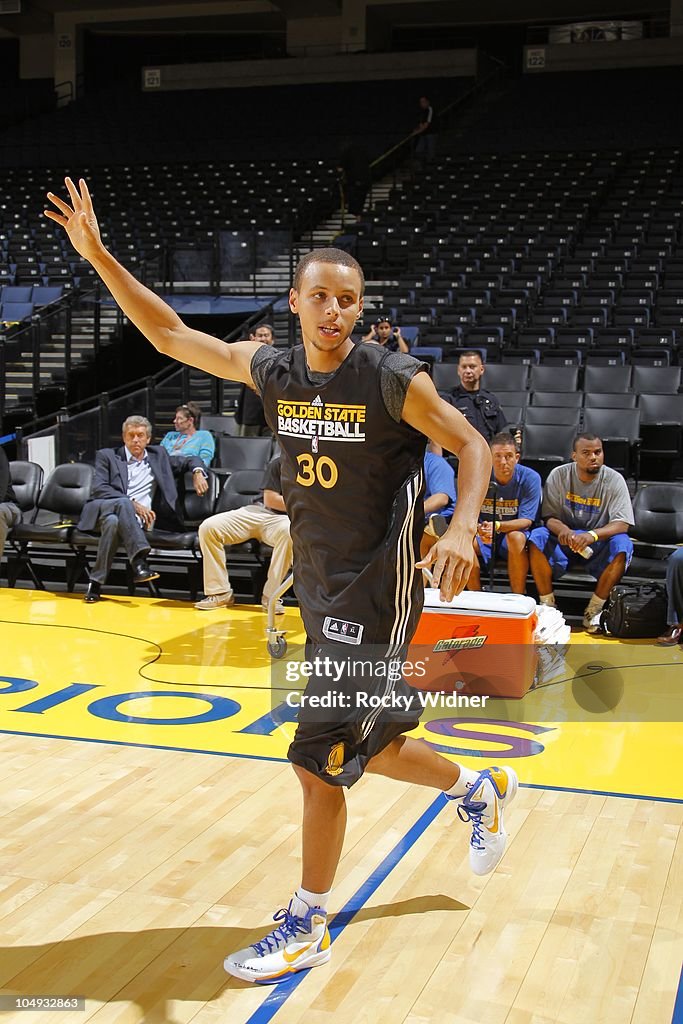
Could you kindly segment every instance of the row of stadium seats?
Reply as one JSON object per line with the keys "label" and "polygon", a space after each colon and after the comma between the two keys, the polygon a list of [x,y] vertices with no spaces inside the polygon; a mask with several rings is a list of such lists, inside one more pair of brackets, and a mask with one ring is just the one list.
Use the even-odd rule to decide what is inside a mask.
{"label": "row of stadium seats", "polygon": [[[576,395],[582,391],[588,393],[619,393],[675,395],[680,392],[683,385],[683,368],[677,367],[666,368],[641,366],[613,367],[587,366],[582,370],[576,366],[558,367],[516,365],[487,363],[481,386],[497,393],[527,391],[531,395],[536,392],[568,392]],[[457,363],[441,363],[433,365],[432,374],[437,388],[444,390],[458,386]]]}
{"label": "row of stadium seats", "polygon": [[[24,514],[24,521],[10,532],[6,549],[8,582],[13,587],[25,572],[36,588],[44,589],[43,573],[57,562],[65,565],[67,590],[73,591],[77,583],[87,581],[87,568],[94,557],[98,539],[96,535],[81,532],[73,525],[90,492],[94,469],[88,463],[59,464],[44,483],[42,468],[33,462],[10,462],[11,477],[17,500]],[[151,551],[148,561],[163,573],[159,584],[147,584],[156,596],[164,585],[163,572],[170,570],[187,571],[189,596],[195,601],[201,586],[201,555],[197,532],[200,522],[212,513],[228,511],[253,502],[262,487],[263,470],[236,470],[220,488],[216,477],[211,473],[209,493],[200,499],[194,492],[190,479],[186,479],[183,500],[183,530],[178,533],[156,530],[150,532]],[[683,507],[683,486],[657,484],[640,487],[634,498],[635,527],[629,531],[636,540],[636,558],[629,574],[637,577],[641,568],[646,578],[653,576],[652,554],[659,557],[653,574],[661,576],[667,551],[683,539],[680,526]],[[254,598],[259,598],[271,550],[255,540],[226,549],[229,573],[247,575]],[[128,568],[124,553],[119,551],[114,568]],[[129,592],[134,590],[132,575],[128,572]]]}
{"label": "row of stadium seats", "polygon": [[[11,481],[18,504],[24,515],[24,521],[13,528],[8,535],[7,572],[9,585],[13,587],[25,572],[38,589],[45,589],[40,564],[63,560],[65,564],[67,589],[72,592],[78,581],[87,579],[87,567],[93,561],[99,539],[97,535],[80,531],[74,526],[90,493],[94,477],[94,467],[86,462],[59,464],[44,482],[42,468],[33,462],[13,461],[10,465]],[[148,560],[161,567],[187,570],[190,594],[195,600],[201,587],[201,554],[198,538],[199,523],[215,512],[225,512],[256,500],[260,492],[263,475],[263,464],[256,468],[235,470],[222,477],[209,469],[209,490],[201,498],[194,492],[191,474],[186,474],[181,489],[181,529],[177,532],[158,529],[147,531],[152,550]],[[228,552],[228,567],[249,575],[254,592],[263,583],[271,548],[254,540],[231,547]],[[118,553],[117,564],[127,570],[130,591],[135,586],[122,548]],[[158,594],[158,586],[149,583],[151,593]],[[264,439],[233,439],[247,441]]]}

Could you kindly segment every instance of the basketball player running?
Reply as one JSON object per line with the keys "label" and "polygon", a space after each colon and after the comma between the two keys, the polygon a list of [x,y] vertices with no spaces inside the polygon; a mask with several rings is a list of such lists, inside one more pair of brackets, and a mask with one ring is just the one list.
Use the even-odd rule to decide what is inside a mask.
{"label": "basketball player running", "polygon": [[[82,178],[78,187],[67,177],[70,204],[48,192],[55,209],[44,213],[64,228],[77,252],[91,263],[127,317],[164,354],[222,378],[245,383],[263,395],[266,416],[281,445],[283,491],[291,521],[297,593],[311,653],[343,634],[346,644],[335,644],[346,655],[349,643],[380,645],[385,657],[402,659],[420,616],[423,588],[419,568],[431,566],[443,599],[449,600],[463,589],[475,563],[473,540],[492,468],[488,444],[454,408],[440,399],[423,365],[411,357],[369,345],[354,346],[349,337],[363,307],[363,273],[356,260],[340,249],[318,249],[300,261],[290,295],[290,309],[299,316],[304,345],[283,352],[248,341],[228,344],[186,326],[168,305],[129,274],[103,246],[87,185]],[[235,977],[267,984],[330,960],[330,939],[326,924],[328,899],[341,853],[346,823],[345,789],[367,771],[440,790],[458,802],[458,816],[471,823],[470,866],[478,876],[494,870],[505,850],[503,812],[518,790],[513,769],[492,767],[479,773],[445,759],[425,743],[403,735],[418,724],[414,693],[399,676],[392,689],[414,698],[405,715],[365,714],[323,723],[303,714],[288,753],[303,790],[303,880],[288,905],[273,916],[277,926],[257,943],[226,957],[224,968]],[[459,501],[449,528],[421,563],[417,561],[423,524],[422,458],[426,436],[459,455]],[[308,687],[322,686],[325,680],[311,679]]]}

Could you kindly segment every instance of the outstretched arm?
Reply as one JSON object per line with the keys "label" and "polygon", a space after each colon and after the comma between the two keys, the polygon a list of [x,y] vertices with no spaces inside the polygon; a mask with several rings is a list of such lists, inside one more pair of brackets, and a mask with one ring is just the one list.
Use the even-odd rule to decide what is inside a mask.
{"label": "outstretched arm", "polygon": [[251,360],[259,344],[249,341],[227,344],[205,333],[189,328],[165,302],[133,277],[102,244],[99,228],[86,182],[80,178],[78,190],[71,179],[67,177],[65,181],[71,205],[49,191],[47,197],[57,210],[45,210],[45,216],[63,227],[76,251],[92,265],[126,316],[152,344],[157,350],[172,358],[222,378],[253,384],[250,371]]}
{"label": "outstretched arm", "polygon": [[479,512],[489,484],[492,464],[490,450],[485,440],[455,408],[440,398],[431,380],[426,373],[417,373],[410,383],[403,409],[402,419],[459,457],[458,499],[449,529],[417,566],[427,568],[432,565],[435,586],[440,586],[442,599],[449,600],[464,589],[475,562],[474,539],[477,529]]}

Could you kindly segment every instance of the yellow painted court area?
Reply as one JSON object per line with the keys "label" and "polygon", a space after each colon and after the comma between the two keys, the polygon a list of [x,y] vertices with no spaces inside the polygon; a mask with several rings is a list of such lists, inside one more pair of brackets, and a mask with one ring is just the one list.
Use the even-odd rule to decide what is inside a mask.
{"label": "yellow painted court area", "polygon": [[[248,605],[207,613],[180,602],[116,597],[88,606],[77,596],[4,589],[0,622],[0,643],[3,654],[0,688],[0,731],[284,761],[294,727],[294,711],[286,706],[285,663],[279,663],[277,689],[272,688],[273,663],[266,649],[264,613]],[[623,643],[576,634],[563,667],[522,701],[491,701],[481,709],[427,708],[416,734],[444,753],[476,768],[482,759],[514,763],[523,784],[683,800],[683,773],[671,769],[683,762],[680,722],[683,718],[683,651],[658,648],[648,641]],[[291,658],[305,638],[297,609],[287,609],[284,619]]]}
{"label": "yellow painted court area", "polygon": [[[574,637],[565,657],[549,665],[541,687],[521,701],[499,701],[474,710],[429,708],[416,733],[446,755],[476,768],[497,762],[514,766],[523,784],[504,818],[509,840],[501,865],[486,877],[473,876],[468,863],[469,830],[442,793],[373,775],[361,779],[348,797],[348,828],[330,905],[331,962],[273,987],[252,986],[224,973],[223,956],[261,939],[299,881],[301,791],[285,759],[295,712],[286,708],[286,664],[296,665],[303,633],[297,610],[286,610],[289,648],[274,691],[262,610],[244,605],[208,614],[171,601],[116,597],[86,606],[81,596],[2,589],[0,601],[0,1022],[10,1024],[293,1024],[363,1021],[381,1024],[675,1024],[683,954],[681,682],[681,651]],[[40,995],[83,998],[79,1010],[32,1011],[31,1000]]]}

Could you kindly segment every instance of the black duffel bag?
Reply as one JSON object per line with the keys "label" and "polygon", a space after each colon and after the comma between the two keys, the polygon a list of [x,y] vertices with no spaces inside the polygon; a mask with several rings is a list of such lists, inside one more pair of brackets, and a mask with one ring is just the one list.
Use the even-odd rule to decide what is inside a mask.
{"label": "black duffel bag", "polygon": [[609,598],[601,614],[600,624],[602,631],[609,635],[623,639],[650,638],[657,637],[665,631],[667,623],[667,599],[665,587],[660,583],[655,582],[636,585],[618,585],[613,588]]}

